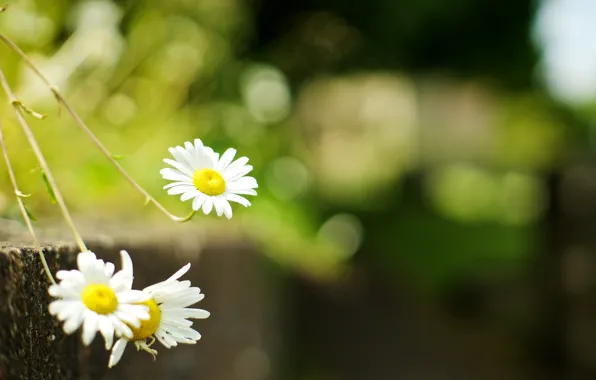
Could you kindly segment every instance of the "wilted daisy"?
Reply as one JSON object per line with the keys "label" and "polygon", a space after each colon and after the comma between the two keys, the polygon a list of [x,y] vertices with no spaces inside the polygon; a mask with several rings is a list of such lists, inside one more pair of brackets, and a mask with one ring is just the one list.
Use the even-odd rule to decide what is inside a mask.
{"label": "wilted daisy", "polygon": [[174,159],[164,159],[164,162],[175,168],[163,168],[160,172],[164,179],[174,181],[163,188],[168,190],[168,194],[175,195],[181,194],[180,200],[185,201],[192,199],[192,208],[196,211],[202,209],[205,214],[209,214],[214,208],[218,216],[225,215],[228,219],[232,217],[232,210],[230,201],[239,203],[247,208],[251,203],[241,195],[256,195],[257,182],[254,177],[246,176],[253,169],[251,165],[247,165],[248,157],[242,157],[233,161],[237,151],[231,147],[221,157],[210,148],[204,146],[200,139],[194,139],[194,145],[190,142],[185,142],[184,147],[178,146],[169,149]]}
{"label": "wilted daisy", "polygon": [[50,303],[49,308],[50,314],[56,315],[59,320],[64,322],[63,329],[66,334],[71,334],[82,325],[83,329],[82,341],[85,345],[89,345],[99,330],[104,337],[106,350],[112,347],[114,332],[117,336],[134,337],[130,326],[135,327],[141,326],[140,319],[149,319],[148,307],[140,303],[150,298],[146,292],[131,290],[133,278],[133,268],[131,259],[126,251],[121,251],[122,269],[114,275],[114,264],[96,258],[95,254],[90,251],[78,253],[77,260],[78,270],[58,271],[56,275],[60,283],[49,287],[49,294],[54,297],[61,298]]}
{"label": "wilted daisy", "polygon": [[190,287],[190,281],[177,281],[190,269],[190,264],[188,264],[164,281],[148,287],[143,290],[150,298],[142,304],[149,306],[150,318],[141,322],[140,327],[132,327],[133,334],[132,338],[123,337],[116,342],[111,353],[108,366],[112,367],[118,363],[129,341],[134,342],[138,350],[143,350],[149,353],[155,358],[158,351],[150,348],[156,339],[167,348],[175,347],[178,343],[195,344],[201,337],[200,333],[191,328],[193,322],[188,319],[203,319],[209,317],[210,312],[200,309],[187,308],[189,306],[202,300],[204,296],[197,287]]}

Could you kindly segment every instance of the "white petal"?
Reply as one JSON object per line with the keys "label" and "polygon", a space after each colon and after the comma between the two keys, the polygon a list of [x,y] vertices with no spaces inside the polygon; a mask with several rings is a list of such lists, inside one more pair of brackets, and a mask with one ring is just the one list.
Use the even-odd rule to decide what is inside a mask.
{"label": "white petal", "polygon": [[256,179],[252,177],[244,177],[234,180],[230,180],[226,182],[226,189],[228,189],[231,191],[236,192],[233,190],[249,189],[258,188],[258,185]]}
{"label": "white petal", "polygon": [[166,190],[172,187],[178,186],[181,185],[187,185],[192,184],[192,179],[189,178],[188,181],[182,181],[172,182],[164,186],[163,189]]}
{"label": "white petal", "polygon": [[105,264],[104,270],[104,274],[108,277],[112,277],[112,276],[114,273],[115,267],[113,263],[108,262],[108,263]]}
{"label": "white petal", "polygon": [[184,174],[188,176],[193,177],[192,176],[194,172],[192,168],[187,165],[181,163],[177,161],[175,161],[167,158],[162,161],[172,166]]}
{"label": "white petal", "polygon": [[108,367],[111,368],[117,364],[120,360],[122,356],[128,342],[125,338],[120,338],[116,343],[113,348],[111,353],[109,359]]}
{"label": "white petal", "polygon": [[181,194],[187,192],[195,192],[197,189],[193,186],[195,185],[178,185],[180,186],[173,187],[167,190],[168,195],[174,195]]}
{"label": "white petal", "polygon": [[209,147],[205,147],[204,152],[206,158],[209,165],[208,168],[214,168],[215,164],[219,161],[219,154],[215,152],[214,151],[213,149]]}
{"label": "white petal", "polygon": [[195,151],[203,151],[204,149],[204,145],[201,139],[197,138],[194,141],[194,145]]}
{"label": "white petal", "polygon": [[90,251],[84,251],[86,252],[82,252],[77,255],[77,266],[81,272],[85,273],[85,271],[89,269],[94,263],[96,259],[96,257],[94,253]]}
{"label": "white petal", "polygon": [[173,326],[184,328],[187,328],[192,326],[193,322],[189,320],[178,317],[172,315],[166,311],[161,315],[165,316],[163,318],[163,325],[159,326],[163,326],[167,325],[169,327],[165,330],[170,333],[169,328]]}
{"label": "white petal", "polygon": [[199,193],[199,195],[194,198],[192,206],[193,210],[196,211],[200,210],[204,202],[207,197],[205,194]]}
{"label": "white petal", "polygon": [[176,161],[186,166],[192,167],[192,162],[190,162],[184,157],[187,153],[185,149],[184,148],[180,146],[175,146],[177,147],[172,147],[167,150],[172,154],[172,155]]}
{"label": "white petal", "polygon": [[257,192],[253,189],[236,189],[232,190],[229,189],[225,190],[230,192],[228,193],[232,193],[240,195],[249,195],[256,196],[257,194]]}
{"label": "white petal", "polygon": [[56,278],[60,280],[76,281],[79,282],[83,283],[85,282],[85,278],[83,274],[83,273],[78,270],[71,270],[67,271],[65,270],[61,270],[56,273]]}
{"label": "white petal", "polygon": [[57,285],[52,285],[48,287],[48,293],[53,297],[61,297],[62,290],[61,286],[56,284]]}
{"label": "white petal", "polygon": [[[184,143],[184,146],[187,152],[194,157],[195,149],[194,144],[189,141],[188,141]],[[195,158],[192,159],[195,161],[197,161],[193,159]]]}
{"label": "white petal", "polygon": [[86,347],[91,343],[97,332],[98,326],[98,316],[94,311],[87,310],[84,315],[83,330],[83,343]]}
{"label": "white petal", "polygon": [[69,298],[80,299],[80,293],[82,285],[74,287],[72,283],[66,285],[64,280],[58,285],[52,285],[48,288],[48,292],[51,296],[56,297]]}
{"label": "white petal", "polygon": [[183,157],[183,160],[177,160],[178,162],[185,163],[194,171],[197,166],[197,163],[195,159],[194,155],[190,154],[186,149],[180,146],[178,146],[174,149]]}
{"label": "white petal", "polygon": [[126,291],[117,293],[117,299],[120,304],[126,304],[139,303],[147,300],[151,297],[146,293],[139,290],[130,290]]}
{"label": "white petal", "polygon": [[[133,335],[132,331],[129,326],[128,326],[121,320],[113,314],[109,316],[114,326],[116,334],[119,337],[125,337],[128,339],[132,339]],[[139,323],[137,319],[138,324],[136,327],[140,327],[140,321]],[[133,325],[132,322],[131,325]]]}
{"label": "white petal", "polygon": [[206,165],[205,159],[205,155],[203,142],[199,139],[195,139],[194,142],[194,149],[195,159],[199,165],[200,166],[195,169],[200,169],[202,165]]}
{"label": "white petal", "polygon": [[162,343],[166,348],[170,348],[173,347],[177,345],[176,341],[170,337],[170,336],[160,329],[160,330],[157,331],[155,335],[161,344]]}
{"label": "white petal", "polygon": [[114,275],[109,281],[109,285],[116,293],[128,290],[130,290],[132,286],[133,278],[125,272],[121,270]]}
{"label": "white petal", "polygon": [[120,252],[122,269],[120,270],[131,277],[133,277],[133,263],[131,258],[129,254],[125,250],[121,250]]}
{"label": "white petal", "polygon": [[63,326],[63,329],[66,334],[71,334],[79,328],[83,322],[85,313],[85,309],[80,309],[79,312],[73,315],[67,320],[65,322]]}
{"label": "white petal", "polygon": [[199,332],[189,327],[181,327],[164,322],[160,326],[163,330],[177,342],[187,344],[195,344],[201,337]]}
{"label": "white petal", "polygon": [[57,300],[52,302],[51,302],[48,308],[51,315],[56,315],[58,320],[65,320],[71,317],[75,313],[79,311],[81,306],[81,302],[77,300]]}
{"label": "white petal", "polygon": [[144,305],[138,305],[122,304],[118,306],[118,311],[128,314],[140,320],[146,320],[150,318],[149,312],[149,308]]}
{"label": "white petal", "polygon": [[113,343],[114,327],[112,323],[109,318],[101,314],[98,318],[98,324],[99,330],[104,337],[105,341],[105,347],[108,351],[112,346]]}
{"label": "white petal", "polygon": [[234,193],[225,193],[224,196],[228,201],[236,202],[246,207],[250,206],[252,204],[247,199]]}
{"label": "white petal", "polygon": [[114,316],[123,322],[124,322],[130,326],[132,326],[136,328],[140,327],[141,323],[141,321],[137,318],[134,315],[117,310],[113,313],[113,317]]}
{"label": "white petal", "polygon": [[188,263],[163,282],[158,283],[145,288],[143,291],[146,292],[150,293],[159,289],[169,284],[175,283],[178,279],[188,272],[189,268],[190,270],[191,265],[192,264]]}
{"label": "white petal", "polygon": [[220,197],[213,197],[212,199],[213,203],[216,213],[218,216],[222,216],[223,212],[223,207],[224,207],[221,201],[225,201],[226,200]]}
{"label": "white petal", "polygon": [[225,170],[230,164],[234,158],[236,154],[236,150],[232,148],[230,148],[226,150],[217,164],[216,168],[220,173],[225,171]]}
{"label": "white petal", "polygon": [[226,171],[230,173],[233,173],[237,171],[248,163],[249,159],[246,157],[240,157],[229,165]]}
{"label": "white petal", "polygon": [[187,273],[191,266],[191,265],[192,264],[188,263],[166,280],[167,282],[177,280],[185,274]]}
{"label": "white petal", "polygon": [[48,307],[50,315],[55,315],[59,313],[62,310],[67,307],[67,305],[71,302],[76,302],[74,301],[55,300],[57,301],[55,301],[51,302]]}
{"label": "white petal", "polygon": [[224,213],[228,220],[232,218],[232,208],[228,200],[224,199],[223,201]]}
{"label": "white petal", "polygon": [[184,202],[190,199],[200,196],[201,194],[198,190],[194,189],[192,191],[188,191],[182,194],[180,198],[181,201]]}
{"label": "white petal", "polygon": [[213,207],[213,203],[211,197],[207,196],[204,201],[203,205],[202,206],[202,211],[203,211],[205,215],[207,215],[211,212]]}
{"label": "white petal", "polygon": [[192,305],[200,301],[204,298],[204,294],[201,294],[198,288],[192,288],[177,297],[172,297],[165,303],[161,305],[162,309],[166,309],[185,307]]}
{"label": "white petal", "polygon": [[81,271],[84,275],[87,284],[108,284],[110,277],[105,275],[105,263],[101,260],[96,260],[87,265]]}
{"label": "white petal", "polygon": [[232,170],[228,170],[224,173],[223,174],[225,180],[228,181],[234,181],[241,178],[253,170],[253,167],[250,165],[245,165],[245,166]]}
{"label": "white petal", "polygon": [[164,179],[169,180],[190,183],[192,182],[192,178],[185,174],[177,170],[169,168],[165,168],[160,170],[160,173]]}
{"label": "white petal", "polygon": [[122,292],[131,289],[133,281],[133,265],[132,260],[130,256],[125,250],[121,250],[120,253],[121,259],[122,269],[118,272],[109,280],[109,284],[116,293]]}
{"label": "white petal", "polygon": [[[170,309],[167,313],[171,313],[177,317],[182,318],[205,319],[210,316],[210,312],[202,309],[186,308],[179,308],[177,309]],[[164,318],[166,314],[164,311]]]}

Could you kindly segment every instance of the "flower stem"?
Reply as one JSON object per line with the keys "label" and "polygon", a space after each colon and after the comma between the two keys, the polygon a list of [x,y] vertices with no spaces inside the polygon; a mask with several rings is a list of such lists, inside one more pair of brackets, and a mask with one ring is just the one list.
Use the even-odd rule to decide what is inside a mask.
{"label": "flower stem", "polygon": [[192,211],[189,215],[181,217],[175,215],[171,213],[159,202],[152,197],[141,185],[137,183],[117,161],[112,154],[100,141],[71,106],[61,93],[58,88],[49,81],[41,72],[27,55],[13,42],[6,36],[0,32],[0,39],[10,48],[19,55],[28,67],[32,69],[37,76],[43,81],[53,94],[57,101],[63,105],[71,116],[79,128],[83,130],[99,150],[120,173],[137,191],[143,195],[147,203],[152,203],[161,211],[171,219],[176,222],[187,222],[195,215],[196,211]]}
{"label": "flower stem", "polygon": [[2,70],[0,70],[0,82],[9,99],[9,100],[15,111],[16,117],[28,140],[30,145],[34,152],[42,169],[46,176],[49,185],[54,194],[57,203],[67,224],[73,233],[75,240],[81,251],[87,251],[87,248],[81,236],[74,225],[72,218],[53,176],[41,151],[34,135],[30,127],[26,121],[23,115],[20,103],[12,91]]}
{"label": "flower stem", "polygon": [[39,242],[33,228],[31,219],[26,209],[22,198],[22,194],[18,188],[15,175],[12,167],[6,146],[2,127],[2,123],[0,120],[0,144],[7,167],[9,175],[17,200],[21,212],[34,243],[35,247],[37,250],[45,272],[49,280],[53,284],[57,284],[50,270]]}

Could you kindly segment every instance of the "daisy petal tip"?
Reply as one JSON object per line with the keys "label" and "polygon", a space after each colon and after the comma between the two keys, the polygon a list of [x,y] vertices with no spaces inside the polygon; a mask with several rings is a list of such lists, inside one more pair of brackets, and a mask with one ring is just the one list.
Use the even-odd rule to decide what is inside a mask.
{"label": "daisy petal tip", "polygon": [[59,293],[59,285],[50,285],[52,286],[48,287],[48,293],[50,296],[57,297]]}

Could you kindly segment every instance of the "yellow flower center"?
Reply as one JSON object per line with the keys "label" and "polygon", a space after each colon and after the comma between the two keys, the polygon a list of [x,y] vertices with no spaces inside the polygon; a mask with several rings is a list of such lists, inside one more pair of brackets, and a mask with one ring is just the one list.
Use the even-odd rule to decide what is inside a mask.
{"label": "yellow flower center", "polygon": [[205,168],[196,171],[193,175],[193,182],[195,186],[201,193],[212,196],[223,194],[226,188],[226,184],[224,179],[220,173],[215,170],[211,169]]}
{"label": "yellow flower center", "polygon": [[115,293],[108,285],[102,284],[93,284],[85,287],[82,293],[82,300],[86,307],[99,314],[109,314],[116,310],[118,306],[118,301]]}
{"label": "yellow flower center", "polygon": [[136,328],[129,325],[133,333],[133,340],[144,340],[152,336],[156,332],[159,327],[161,319],[161,311],[157,303],[152,299],[150,299],[141,303],[139,303],[149,307],[149,312],[150,318],[146,320],[140,320],[141,324],[140,327]]}

